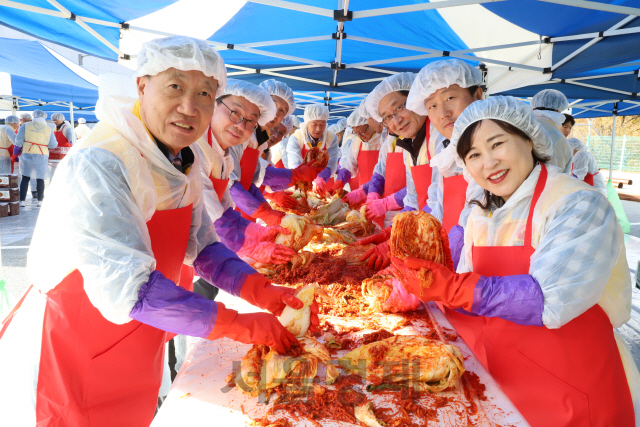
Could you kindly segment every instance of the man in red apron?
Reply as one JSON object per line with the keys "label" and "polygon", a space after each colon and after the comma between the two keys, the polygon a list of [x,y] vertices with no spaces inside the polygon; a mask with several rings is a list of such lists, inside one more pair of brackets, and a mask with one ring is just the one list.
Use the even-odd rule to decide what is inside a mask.
{"label": "man in red apron", "polygon": [[[451,323],[532,427],[552,426],[635,426],[635,412],[630,389],[638,390],[637,369],[613,330],[629,320],[631,306],[625,300],[632,290],[624,253],[624,239],[614,211],[604,196],[553,168],[547,168],[540,160],[550,159],[553,152],[552,142],[527,105],[511,97],[493,97],[469,107],[457,120],[451,147],[459,154],[458,161],[492,198],[486,205],[475,207],[469,219],[468,240],[458,275],[443,266],[415,258],[393,259],[395,273],[407,290],[425,301],[440,301]],[[422,286],[416,272],[424,267],[433,273],[433,283],[428,287]]]}
{"label": "man in red apron", "polygon": [[64,119],[64,115],[61,113],[55,113],[51,115],[51,119],[54,123],[56,127],[54,134],[58,143],[58,147],[70,147],[74,144],[75,140],[73,129],[70,123]]}
{"label": "man in red apron", "polygon": [[[415,78],[415,73],[399,73],[386,78],[370,93],[366,100],[366,107],[373,119],[382,123],[388,128],[390,133],[399,136],[396,145],[400,145],[400,139],[404,141],[404,149],[410,148],[414,151],[414,142],[418,152],[424,152],[428,139],[428,121],[426,117],[418,114],[406,108],[406,103],[408,92]],[[358,244],[376,243],[376,247],[371,249],[363,255],[362,260],[368,259],[369,266],[378,269],[383,268],[389,265],[389,247],[387,242],[390,232],[390,228],[383,231],[383,233],[360,240]],[[416,171],[420,176],[419,182],[430,183],[430,171],[426,171],[421,165]],[[396,198],[397,192],[391,197],[386,199],[391,207],[400,208]],[[403,173],[407,174],[403,166]],[[408,209],[405,204],[404,209]]]}
{"label": "man in red apron", "polygon": [[289,168],[296,168],[303,164],[305,156],[310,149],[315,147],[328,152],[329,156],[329,161],[327,167],[319,173],[313,182],[315,190],[321,195],[330,190],[333,186],[333,180],[332,176],[337,170],[337,165],[339,158],[339,145],[337,136],[327,130],[327,121],[329,118],[329,111],[327,107],[322,104],[312,104],[305,107],[304,116],[304,122],[301,127],[289,139],[287,143],[288,163]]}
{"label": "man in red apron", "polygon": [[606,197],[607,191],[607,187],[604,178],[600,172],[596,159],[591,153],[587,151],[581,141],[576,138],[570,138],[568,141],[574,153],[571,163],[571,175],[597,189],[603,193]]}
{"label": "man in red apron", "polygon": [[[430,146],[432,150],[431,157],[432,179],[426,194],[421,195],[416,191],[417,199],[413,197],[413,188],[418,189],[418,183],[408,175],[407,205],[412,206],[417,202],[419,206],[425,196],[428,201],[427,205],[430,213],[441,221],[449,235],[449,240],[452,253],[458,253],[463,241],[463,228],[471,208],[465,205],[468,184],[462,175],[461,169],[456,166],[454,161],[445,155],[440,154],[449,143],[456,120],[465,108],[473,102],[482,98],[482,90],[480,86],[484,81],[480,71],[459,59],[447,59],[433,62],[424,67],[417,76],[409,94],[407,106],[414,111],[427,115],[432,125]],[[454,269],[458,263],[458,259],[454,257]]]}
{"label": "man in red apron", "polygon": [[[272,285],[216,240],[213,225],[202,212],[200,161],[189,146],[208,129],[217,95],[227,81],[224,64],[218,53],[205,42],[180,36],[146,42],[138,56],[138,99],[121,105],[123,98],[101,97],[98,109],[99,123],[73,154],[62,163],[51,187],[51,202],[44,207],[33,236],[27,268],[33,286],[0,329],[0,362],[12,370],[5,372],[0,393],[0,410],[10,425],[147,426],[152,422],[162,376],[165,343],[170,332],[212,339],[226,337],[246,343],[263,343],[283,351],[295,340],[270,313],[239,314],[190,291],[191,283],[179,283],[182,263],[193,264],[197,273],[216,286],[276,315],[287,305],[302,307],[289,291]],[[51,257],[52,248],[66,256]]]}

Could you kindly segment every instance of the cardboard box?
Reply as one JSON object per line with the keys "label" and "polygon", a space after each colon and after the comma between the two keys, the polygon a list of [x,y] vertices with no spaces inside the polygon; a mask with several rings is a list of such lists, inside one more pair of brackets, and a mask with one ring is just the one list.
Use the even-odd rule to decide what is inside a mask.
{"label": "cardboard box", "polygon": [[17,188],[0,188],[0,203],[13,202],[19,202],[19,189]]}
{"label": "cardboard box", "polygon": [[9,204],[7,203],[0,203],[0,218],[6,217],[9,216]]}
{"label": "cardboard box", "polygon": [[9,216],[12,216],[19,215],[20,211],[20,209],[19,202],[11,202],[13,203],[9,203]]}
{"label": "cardboard box", "polygon": [[19,186],[18,176],[17,174],[5,175],[0,175],[0,188],[18,188]]}

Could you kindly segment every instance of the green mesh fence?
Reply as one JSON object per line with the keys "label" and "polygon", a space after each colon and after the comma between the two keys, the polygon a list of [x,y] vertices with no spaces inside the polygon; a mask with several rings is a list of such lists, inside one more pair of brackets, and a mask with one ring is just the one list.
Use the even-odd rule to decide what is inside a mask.
{"label": "green mesh fence", "polygon": [[[615,141],[613,156],[613,171],[640,172],[640,137],[618,136]],[[594,155],[598,163],[599,168],[605,169],[609,169],[611,148],[611,136],[589,136],[585,144],[590,152]]]}

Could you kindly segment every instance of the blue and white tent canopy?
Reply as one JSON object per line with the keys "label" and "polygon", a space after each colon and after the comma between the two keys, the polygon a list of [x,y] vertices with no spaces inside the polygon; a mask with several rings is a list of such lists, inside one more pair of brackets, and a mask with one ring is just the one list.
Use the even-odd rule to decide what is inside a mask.
{"label": "blue and white tent canopy", "polygon": [[55,110],[68,109],[72,102],[75,108],[94,108],[98,98],[98,76],[75,64],[36,41],[0,38],[0,109],[10,110],[14,107],[24,110],[32,110],[38,108],[51,111]]}
{"label": "blue and white tent canopy", "polygon": [[417,0],[267,0],[211,2],[206,0],[148,1],[125,2],[118,0],[85,2],[78,0],[19,0],[0,3],[0,23],[103,58],[117,59],[133,68],[140,43],[153,37],[180,34],[207,39],[220,50],[233,77],[257,82],[272,77],[285,81],[296,91],[331,91],[367,93],[383,78],[398,71],[417,71],[430,61],[446,57],[458,57],[487,70],[486,84],[490,94],[599,69],[634,60],[640,43],[640,0],[506,0],[497,2],[489,0],[441,0],[429,2]]}

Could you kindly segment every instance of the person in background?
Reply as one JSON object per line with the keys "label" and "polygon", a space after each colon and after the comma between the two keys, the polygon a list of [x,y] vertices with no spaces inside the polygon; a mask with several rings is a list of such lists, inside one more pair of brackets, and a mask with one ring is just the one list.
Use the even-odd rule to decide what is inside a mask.
{"label": "person in background", "polygon": [[[440,302],[449,320],[479,360],[532,427],[636,426],[640,404],[640,375],[627,345],[615,331],[631,318],[631,282],[624,244],[624,236],[612,206],[601,193],[546,163],[554,153],[552,140],[536,119],[529,106],[512,97],[494,96],[470,104],[457,119],[449,148],[457,154],[456,162],[484,191],[483,197],[472,200],[473,208],[468,220],[457,274],[445,266],[417,258],[393,259],[393,273],[409,292],[423,300]],[[425,270],[434,276],[428,287],[420,282]]]}
{"label": "person in background", "polygon": [[571,164],[571,160],[573,156],[571,148],[564,134],[563,125],[567,119],[561,112],[569,108],[569,104],[565,95],[561,92],[554,89],[546,89],[537,93],[532,99],[530,104],[536,118],[551,137],[554,151],[550,164],[558,167],[566,173],[570,173]]}
{"label": "person in background", "polygon": [[87,135],[91,130],[86,124],[86,119],[82,118],[78,118],[78,125],[75,129],[76,140],[79,141]]}
{"label": "person in background", "polygon": [[12,174],[12,168],[13,146],[16,138],[16,133],[19,128],[19,123],[20,121],[18,117],[14,115],[10,115],[5,118],[5,125],[0,126],[0,174]]}
{"label": "person in background", "polygon": [[20,185],[20,206],[24,207],[30,179],[32,177],[36,178],[37,186],[37,206],[41,208],[44,195],[45,185],[44,180],[46,176],[49,154],[49,150],[57,147],[58,143],[51,128],[47,125],[46,121],[47,113],[41,110],[34,110],[33,115],[34,119],[20,127],[16,138],[13,156],[20,156],[20,170],[22,177]]}
{"label": "person in background", "polygon": [[75,142],[75,138],[73,129],[68,121],[66,121],[62,113],[55,113],[51,115],[51,119],[54,123],[56,127],[54,133],[55,137],[58,142],[58,147],[71,147]]}
{"label": "person in background", "polygon": [[287,134],[287,138],[291,136],[296,130],[300,128],[300,122],[299,118],[292,113],[289,117],[291,117],[292,128],[288,136]]}
{"label": "person in background", "polygon": [[[37,182],[35,178],[30,179],[30,187],[32,195],[32,200],[37,203]],[[32,116],[30,113],[26,112],[20,115],[20,127],[24,124],[32,121]],[[11,162],[14,163],[13,168],[15,171],[15,163],[19,160],[16,156],[16,160]]]}
{"label": "person in background", "polygon": [[[28,255],[27,272],[34,286],[0,333],[0,365],[12,368],[3,372],[0,393],[0,413],[16,425],[108,426],[112,425],[149,426],[153,419],[162,378],[165,341],[174,333],[213,340],[225,337],[247,344],[265,344],[282,353],[298,340],[279,323],[277,317],[287,305],[300,309],[303,303],[292,295],[293,290],[273,285],[220,243],[208,214],[203,213],[201,159],[191,147],[209,128],[214,111],[216,99],[226,85],[226,72],[222,58],[206,41],[178,36],[146,41],[137,57],[137,99],[101,97],[96,108],[100,121],[86,138],[61,163],[36,226]],[[191,283],[180,283],[182,264],[193,265],[198,275],[226,292],[268,312],[239,313],[190,291]],[[63,257],[52,256],[52,251],[63,253]]]}
{"label": "person in background", "polygon": [[607,186],[605,180],[598,167],[597,161],[593,155],[585,149],[585,147],[579,139],[575,138],[570,138],[568,141],[572,148],[574,153],[572,160],[571,173],[576,178],[585,182],[598,190],[606,196],[607,194]]}
{"label": "person in background", "polygon": [[318,194],[323,195],[331,189],[332,184],[332,174],[336,173],[339,153],[339,146],[337,136],[327,130],[327,121],[329,118],[329,111],[327,107],[322,104],[311,104],[305,107],[304,116],[304,122],[301,127],[289,139],[287,144],[288,162],[288,167],[292,169],[297,167],[303,164],[305,155],[310,149],[316,147],[329,153],[329,161],[327,167],[321,172],[317,176],[313,183]]}
{"label": "person in background", "polygon": [[565,120],[562,126],[561,131],[566,138],[568,138],[571,133],[573,126],[575,126],[575,120],[572,115],[571,115],[564,113],[563,115],[565,116]]}

